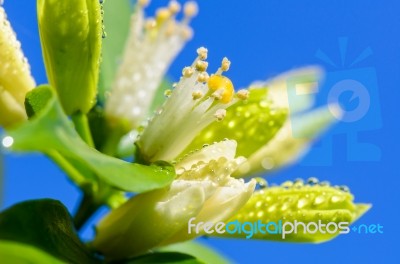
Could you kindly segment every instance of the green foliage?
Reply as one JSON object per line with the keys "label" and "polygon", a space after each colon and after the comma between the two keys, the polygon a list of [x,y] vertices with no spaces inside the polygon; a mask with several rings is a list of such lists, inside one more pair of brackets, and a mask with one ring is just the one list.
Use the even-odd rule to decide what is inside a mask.
{"label": "green foliage", "polygon": [[186,241],[186,242],[174,244],[159,249],[159,251],[164,252],[172,251],[173,252],[178,252],[188,254],[195,257],[201,261],[205,263],[220,264],[226,264],[231,263],[229,260],[213,249],[207,246],[195,241]]}
{"label": "green foliage", "polygon": [[200,264],[204,263],[200,261],[192,256],[186,254],[174,252],[160,252],[158,253],[154,253],[141,256],[124,263],[131,264],[153,263],[162,264]]}
{"label": "green foliage", "polygon": [[[69,214],[66,208],[58,201],[47,199],[31,201],[22,202],[4,211],[0,214],[0,242],[0,255],[7,256],[8,260],[15,259],[21,259],[20,263],[59,263],[61,262],[89,264],[99,262],[79,239],[76,233]],[[19,254],[11,254],[19,248],[23,250]],[[4,250],[9,247],[12,251],[8,255]],[[19,245],[8,243],[4,243],[4,241],[20,243]],[[29,256],[33,257],[29,262],[25,259]],[[22,252],[26,252],[30,255],[23,255]],[[26,244],[32,246],[27,248]],[[54,257],[48,256],[46,252]],[[59,261],[55,260],[56,257]]]}
{"label": "green foliage", "polygon": [[[175,175],[174,167],[166,163],[159,163],[148,166],[126,162],[122,160],[105,155],[90,147],[81,139],[74,129],[72,124],[63,112],[61,107],[57,100],[56,96],[53,95],[48,101],[44,108],[39,111],[30,121],[13,130],[9,131],[9,135],[14,138],[13,150],[26,151],[40,151],[44,153],[50,154],[55,151],[69,160],[77,162],[91,171],[107,183],[121,190],[136,192],[142,192],[163,187],[169,184],[173,179]],[[38,93],[47,94],[44,90],[52,91],[48,86],[43,86],[33,90],[27,96],[27,103],[34,101],[29,99],[35,96],[34,94]],[[82,176],[88,181],[92,181],[91,175],[83,174]],[[38,106],[31,106],[32,109],[37,109],[41,107]]]}
{"label": "green foliage", "polygon": [[6,261],[6,263],[21,264],[43,263],[50,264],[60,264],[64,262],[46,253],[39,249],[29,245],[25,244],[7,241],[0,241],[0,258],[2,261]]}

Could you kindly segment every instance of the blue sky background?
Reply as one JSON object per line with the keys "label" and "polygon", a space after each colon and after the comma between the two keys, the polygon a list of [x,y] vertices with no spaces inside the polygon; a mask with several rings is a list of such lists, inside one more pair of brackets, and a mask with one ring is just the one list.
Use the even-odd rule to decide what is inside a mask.
{"label": "blue sky background", "polygon": [[[260,1],[199,1],[200,13],[192,24],[195,29],[195,37],[178,57],[169,72],[173,79],[178,79],[182,67],[193,61],[196,47],[205,46],[209,49],[210,69],[217,68],[222,57],[228,56],[232,63],[231,69],[227,74],[237,87],[244,87],[255,80],[264,80],[286,70],[310,64],[321,64],[327,71],[326,82],[318,98],[318,104],[326,104],[329,91],[339,82],[352,79],[364,86],[371,98],[370,109],[361,120],[350,123],[340,123],[320,140],[309,155],[299,164],[272,174],[266,179],[270,182],[280,183],[287,179],[315,177],[341,185],[348,185],[356,197],[356,201],[372,203],[373,207],[357,224],[380,224],[384,226],[384,234],[369,235],[352,233],[320,245],[279,243],[273,242],[215,239],[200,239],[205,243],[212,245],[238,263],[400,263],[397,245],[399,205],[399,141],[393,137],[399,134],[398,115],[395,110],[399,100],[400,78],[400,2],[394,0],[382,1],[340,1]],[[79,193],[65,178],[58,168],[40,154],[6,154],[5,159],[5,184],[3,208],[23,200],[48,197],[61,200],[70,210],[74,209]],[[35,5],[34,0],[16,1],[5,0],[5,7],[31,65],[37,84],[46,82],[37,29]],[[346,92],[339,99],[346,110],[355,110],[363,98],[352,98],[352,92]],[[318,49],[330,58],[331,63],[316,57]],[[155,6],[167,1],[154,1],[148,10],[151,15]],[[347,38],[347,49],[343,44]]]}

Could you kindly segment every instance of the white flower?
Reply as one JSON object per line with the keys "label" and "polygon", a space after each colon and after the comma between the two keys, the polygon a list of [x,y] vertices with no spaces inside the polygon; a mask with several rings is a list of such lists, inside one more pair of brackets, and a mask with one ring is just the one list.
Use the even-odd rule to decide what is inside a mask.
{"label": "white flower", "polygon": [[180,10],[180,5],[175,1],[171,1],[168,7],[158,9],[155,18],[145,19],[143,8],[149,1],[139,0],[131,19],[131,26],[122,61],[117,73],[116,79],[112,86],[111,92],[106,103],[106,113],[109,119],[114,120],[122,120],[128,123],[129,129],[134,129],[146,118],[156,91],[160,84],[170,64],[186,43],[192,37],[192,30],[188,25],[192,17],[196,15],[197,11],[197,5],[193,2],[186,3],[184,7],[184,17],[182,21],[177,21],[175,17]]}
{"label": "white flower", "polygon": [[207,57],[207,51],[204,47],[197,50],[198,56],[190,67],[185,67],[182,72],[182,76],[180,80],[172,91],[167,91],[169,97],[164,104],[155,115],[141,134],[138,141],[136,143],[140,150],[141,158],[147,162],[153,162],[159,160],[164,160],[171,161],[178,157],[190,143],[196,135],[211,123],[215,121],[221,121],[226,115],[226,108],[235,103],[239,99],[245,99],[247,94],[243,91],[239,91],[236,97],[232,82],[226,77],[221,74],[228,70],[231,62],[226,58],[223,59],[220,67],[215,74],[209,76],[206,71],[208,64],[205,60]]}
{"label": "white flower", "polygon": [[35,87],[35,83],[30,73],[30,68],[28,63],[22,52],[20,43],[17,39],[15,33],[11,27],[3,7],[0,6],[0,78],[0,124],[6,127],[11,126],[27,118],[24,106],[24,102],[26,93]]}
{"label": "white flower", "polygon": [[237,179],[230,177],[231,172],[235,170],[244,158],[234,158],[237,142],[226,140],[204,148],[197,152],[185,158],[176,165],[178,175],[170,187],[138,195],[132,198],[125,204],[113,211],[102,220],[97,228],[97,235],[93,243],[94,247],[110,259],[119,259],[133,256],[143,253],[152,248],[190,239],[203,234],[188,233],[188,220],[195,217],[195,223],[208,221],[215,223],[227,220],[245,204],[251,196],[255,187],[255,180],[246,183],[241,179]]}

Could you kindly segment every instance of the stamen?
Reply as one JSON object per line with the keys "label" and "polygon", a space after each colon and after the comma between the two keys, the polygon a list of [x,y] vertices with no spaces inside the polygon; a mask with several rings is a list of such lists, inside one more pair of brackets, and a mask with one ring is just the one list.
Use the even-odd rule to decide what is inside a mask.
{"label": "stamen", "polygon": [[183,26],[181,33],[182,38],[186,40],[191,39],[193,36],[193,32],[192,28],[191,28],[188,26],[184,27]]}
{"label": "stamen", "polygon": [[202,96],[203,98],[203,92],[198,90],[196,92],[195,90],[192,94],[193,101],[194,100],[196,100],[201,98]]}
{"label": "stamen", "polygon": [[193,75],[194,71],[195,70],[191,67],[185,67],[182,71],[182,75],[187,78],[191,77]]}
{"label": "stamen", "polygon": [[180,11],[181,7],[181,6],[177,1],[173,0],[171,1],[170,1],[168,6],[169,10],[173,16],[174,15],[176,14]]}
{"label": "stamen", "polygon": [[169,97],[172,95],[172,90],[168,89],[164,91],[164,96]]}
{"label": "stamen", "polygon": [[161,25],[171,17],[171,13],[169,9],[167,8],[159,8],[156,12],[156,21],[158,26],[160,26]]}
{"label": "stamen", "polygon": [[156,28],[157,24],[155,19],[154,18],[150,18],[146,20],[145,25],[145,29],[147,30],[151,30],[155,28]]}
{"label": "stamen", "polygon": [[205,47],[201,47],[197,49],[197,53],[199,57],[200,60],[204,60],[207,59],[208,51]]}
{"label": "stamen", "polygon": [[218,120],[216,121],[221,121],[225,118],[226,114],[226,110],[224,109],[218,109],[215,113],[214,117]]}
{"label": "stamen", "polygon": [[230,79],[224,76],[220,75],[212,75],[208,80],[208,88],[212,91],[216,91],[213,95],[213,97],[215,93],[215,98],[218,99],[218,95],[219,95],[221,96],[220,101],[225,104],[231,102],[232,99],[234,94],[234,87]]}
{"label": "stamen", "polygon": [[215,74],[217,75],[221,75],[224,72],[228,71],[230,67],[231,62],[230,62],[228,58],[224,57],[221,63],[221,66],[220,67]]}
{"label": "stamen", "polygon": [[148,5],[150,2],[150,0],[138,0],[138,3],[140,7],[144,7],[148,6]]}
{"label": "stamen", "polygon": [[193,1],[188,1],[190,2],[185,3],[184,8],[184,16],[185,16],[184,20],[185,22],[189,22],[192,17],[196,16],[198,12],[198,8],[197,3]]}
{"label": "stamen", "polygon": [[237,92],[237,97],[242,100],[247,100],[249,96],[249,91],[246,89],[242,89]]}
{"label": "stamen", "polygon": [[195,66],[197,71],[202,72],[206,71],[208,66],[208,62],[199,60],[200,61],[197,61]]}
{"label": "stamen", "polygon": [[209,76],[207,72],[203,72],[199,74],[198,77],[198,82],[207,82],[209,78]]}

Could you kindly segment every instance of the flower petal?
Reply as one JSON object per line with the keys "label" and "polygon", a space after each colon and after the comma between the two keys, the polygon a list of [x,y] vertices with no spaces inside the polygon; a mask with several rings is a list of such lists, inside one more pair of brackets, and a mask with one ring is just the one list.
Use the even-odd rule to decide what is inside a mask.
{"label": "flower petal", "polygon": [[[289,165],[301,158],[308,150],[312,141],[316,139],[321,134],[330,126],[337,121],[335,116],[340,116],[340,107],[331,105],[330,107],[322,107],[305,114],[293,117],[285,123],[285,124],[273,139],[248,158],[248,160],[242,164],[234,174],[235,177],[244,177],[277,169],[283,166]],[[330,112],[334,109],[335,115]]]}

